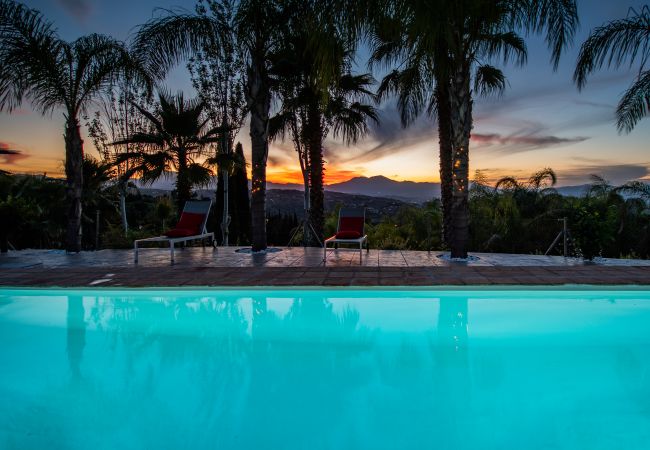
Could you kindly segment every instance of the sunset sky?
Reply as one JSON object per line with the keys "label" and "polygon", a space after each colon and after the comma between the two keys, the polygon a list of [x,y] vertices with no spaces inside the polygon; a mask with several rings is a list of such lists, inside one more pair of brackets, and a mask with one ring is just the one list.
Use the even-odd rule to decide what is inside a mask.
{"label": "sunset sky", "polygon": [[[630,135],[618,135],[614,123],[614,110],[619,97],[632,82],[639,65],[616,71],[603,71],[592,77],[583,91],[579,93],[571,78],[579,47],[591,29],[611,19],[625,17],[629,6],[640,7],[639,3],[615,2],[608,0],[581,0],[579,4],[581,25],[572,49],[564,53],[558,72],[552,71],[546,46],[540,37],[528,37],[529,63],[523,68],[511,66],[503,67],[510,83],[504,96],[476,100],[474,111],[475,124],[471,146],[471,171],[482,170],[489,180],[508,175],[522,178],[544,167],[551,167],[558,173],[560,185],[572,185],[587,182],[590,174],[600,174],[615,184],[634,179],[650,180],[650,120],[643,120]],[[326,183],[335,183],[357,176],[383,175],[396,180],[439,181],[436,125],[425,115],[408,129],[402,129],[393,103],[389,101],[379,106],[381,123],[373,127],[369,135],[355,145],[349,147],[330,140],[326,142]],[[106,33],[123,40],[128,39],[134,28],[152,17],[154,8],[192,7],[194,1],[144,0],[33,0],[25,3],[43,12],[56,25],[62,38],[71,40],[92,32]],[[32,111],[28,102],[11,114],[0,113],[0,148],[19,150],[19,155],[0,155],[0,169],[18,172],[62,174],[64,153],[62,112],[57,111],[51,117]],[[269,157],[268,180],[275,182],[301,182],[297,157],[290,144],[272,143]],[[178,67],[167,78],[167,86],[173,90],[183,89],[187,94],[194,94],[185,67]],[[246,124],[238,136],[249,158],[250,141]],[[357,58],[357,71],[366,71],[366,52],[362,49]],[[91,142],[86,139],[87,151],[96,155]]]}

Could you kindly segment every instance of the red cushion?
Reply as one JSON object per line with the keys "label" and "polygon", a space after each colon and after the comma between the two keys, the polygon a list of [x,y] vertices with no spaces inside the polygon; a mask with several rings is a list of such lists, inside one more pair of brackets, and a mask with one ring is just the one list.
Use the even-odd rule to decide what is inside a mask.
{"label": "red cushion", "polygon": [[361,237],[361,233],[357,231],[340,231],[334,236],[338,239],[358,239]]}
{"label": "red cushion", "polygon": [[362,235],[364,227],[364,221],[363,217],[341,217],[339,221],[338,233],[347,232],[355,232],[359,234],[358,238]]}
{"label": "red cushion", "polygon": [[196,213],[182,212],[180,219],[175,228],[179,230],[183,229],[192,231],[190,235],[195,235],[200,234],[202,230],[200,230],[202,224],[205,216],[204,214]]}
{"label": "red cushion", "polygon": [[193,236],[199,234],[195,229],[179,228],[175,228],[169,230],[164,233],[165,236],[175,238],[182,237],[186,237]]}

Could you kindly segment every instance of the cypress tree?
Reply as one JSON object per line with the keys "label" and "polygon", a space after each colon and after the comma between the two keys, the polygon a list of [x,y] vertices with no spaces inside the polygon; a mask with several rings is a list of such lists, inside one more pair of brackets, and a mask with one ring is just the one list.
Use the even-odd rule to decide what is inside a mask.
{"label": "cypress tree", "polygon": [[251,218],[248,179],[246,168],[246,161],[241,143],[238,142],[235,149],[235,154],[239,163],[230,179],[230,194],[232,209],[232,221],[231,230],[233,237],[233,241],[239,245],[249,245],[250,239]]}

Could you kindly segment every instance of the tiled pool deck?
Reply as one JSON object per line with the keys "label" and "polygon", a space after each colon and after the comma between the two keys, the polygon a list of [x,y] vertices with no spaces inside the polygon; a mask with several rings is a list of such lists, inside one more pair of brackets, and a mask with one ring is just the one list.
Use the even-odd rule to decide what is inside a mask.
{"label": "tiled pool deck", "polygon": [[453,285],[565,285],[569,284],[626,285],[650,285],[650,260],[601,259],[594,264],[586,264],[576,259],[551,256],[473,253],[479,260],[464,263],[450,262],[439,258],[440,252],[385,250],[373,250],[363,253],[361,263],[358,252],[341,250],[329,253],[327,264],[322,262],[322,248],[281,248],[278,252],[259,255],[239,253],[236,247],[214,249],[207,247],[176,250],[176,264],[171,265],[168,250],[141,250],[139,265],[134,265],[132,250],[106,250],[69,255],[62,251],[28,250],[0,255],[0,286],[125,287],[222,286],[426,286]]}

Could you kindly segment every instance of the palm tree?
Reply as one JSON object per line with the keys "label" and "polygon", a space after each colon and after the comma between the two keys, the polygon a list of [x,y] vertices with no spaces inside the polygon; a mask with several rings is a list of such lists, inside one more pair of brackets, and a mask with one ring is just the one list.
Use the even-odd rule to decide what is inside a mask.
{"label": "palm tree", "polygon": [[593,30],[587,40],[582,44],[573,78],[580,90],[586,85],[587,77],[594,71],[603,67],[619,67],[628,61],[630,65],[640,58],[641,64],[636,80],[619,101],[616,112],[618,131],[628,133],[632,131],[640,119],[646,116],[650,107],[650,70],[644,70],[644,66],[650,56],[650,9],[647,5],[638,10],[630,8],[628,17],[624,19],[614,20]]}
{"label": "palm tree", "polygon": [[369,120],[378,122],[377,112],[373,106],[361,102],[365,98],[375,99],[374,94],[367,88],[373,81],[371,74],[353,75],[349,73],[342,73],[327,87],[320,89],[314,64],[301,65],[304,61],[297,62],[291,71],[294,75],[284,80],[285,87],[281,89],[282,109],[273,119],[271,125],[271,137],[284,137],[285,133],[289,133],[299,156],[305,191],[305,214],[316,234],[316,240],[322,243],[324,223],[324,177],[323,142],[331,132],[335,138],[341,138],[348,144],[356,141],[367,132],[367,124]]}
{"label": "palm tree", "polygon": [[206,129],[210,119],[203,118],[204,104],[199,99],[185,100],[182,92],[174,96],[161,90],[159,96],[159,109],[155,112],[150,112],[134,103],[135,108],[151,123],[152,131],[142,130],[114,143],[115,145],[134,144],[144,147],[142,151],[127,152],[119,155],[116,160],[117,165],[128,160],[130,169],[123,175],[126,177],[139,176],[142,182],[147,183],[153,182],[173,170],[177,171],[176,186],[177,209],[179,216],[186,201],[190,199],[193,186],[210,184],[212,173],[204,164],[197,162],[197,158],[203,156],[207,146],[219,142],[222,128]]}
{"label": "palm tree", "polygon": [[130,78],[146,84],[148,77],[131,56],[123,44],[109,37],[92,33],[69,43],[61,39],[51,23],[38,12],[12,0],[0,0],[0,110],[12,110],[20,105],[24,99],[28,99],[33,107],[45,114],[53,112],[56,108],[63,108],[65,120],[64,136],[66,153],[65,168],[67,182],[68,218],[66,237],[66,250],[77,253],[81,248],[81,230],[83,175],[83,142],[80,132],[79,116],[117,74],[126,72]]}
{"label": "palm tree", "polygon": [[[535,32],[546,31],[546,40],[551,50],[556,68],[562,50],[573,35],[577,22],[575,0],[404,0],[399,2],[379,0],[373,3],[368,21],[371,27],[372,61],[401,66],[385,78],[380,89],[381,94],[398,93],[398,103],[403,123],[407,124],[419,115],[423,109],[438,113],[441,144],[441,178],[445,191],[443,201],[447,234],[452,257],[466,258],[469,230],[468,198],[469,186],[469,147],[473,118],[472,112],[473,92],[493,92],[503,90],[505,83],[503,73],[488,63],[497,57],[523,64],[526,60],[526,45],[516,31]],[[451,199],[447,192],[451,183]]]}
{"label": "palm tree", "polygon": [[[251,192],[252,246],[254,251],[266,250],[266,167],[268,155],[268,133],[273,84],[272,69],[275,53],[283,41],[282,31],[285,20],[284,2],[277,0],[241,0],[237,5],[234,19],[238,46],[244,52],[246,77],[245,94],[247,109],[250,114],[250,132],[252,148],[252,188]],[[163,17],[154,19],[141,27],[137,35],[136,46],[139,54],[147,57],[150,69],[161,80],[173,65],[211,45],[221,45],[220,25],[216,19],[210,16],[180,13],[170,13]]]}
{"label": "palm tree", "polygon": [[282,103],[280,110],[271,121],[272,138],[283,138],[289,133],[299,157],[305,190],[305,216],[309,222],[304,225],[306,244],[310,226],[314,228],[316,241],[322,242],[324,222],[324,175],[323,142],[331,132],[335,138],[341,138],[348,144],[355,141],[366,133],[368,120],[379,121],[374,107],[362,102],[366,100],[375,100],[375,96],[368,88],[375,81],[370,74],[352,75],[351,70],[355,44],[339,28],[332,26],[330,11],[324,10],[318,2],[299,1],[291,9],[294,13],[287,22],[288,35],[276,66],[278,77],[278,93]]}

